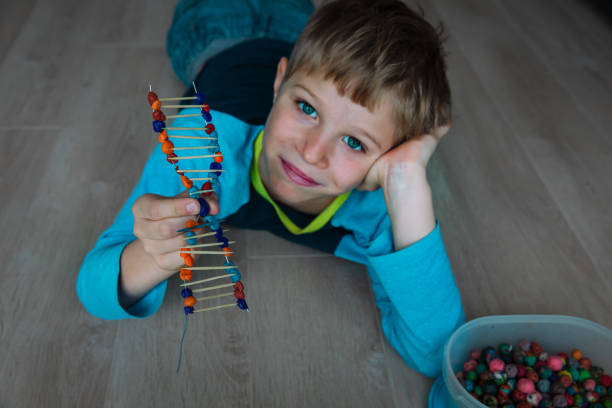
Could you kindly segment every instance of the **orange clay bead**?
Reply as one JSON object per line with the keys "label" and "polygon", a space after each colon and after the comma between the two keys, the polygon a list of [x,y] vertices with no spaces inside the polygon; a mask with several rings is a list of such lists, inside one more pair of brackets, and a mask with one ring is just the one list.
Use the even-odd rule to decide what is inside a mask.
{"label": "orange clay bead", "polygon": [[179,276],[181,280],[188,281],[190,281],[191,280],[193,276],[193,272],[190,269],[182,268],[181,267]]}
{"label": "orange clay bead", "polygon": [[197,302],[197,301],[194,296],[190,296],[184,299],[184,305],[188,307],[193,307]]}
{"label": "orange clay bead", "polygon": [[198,225],[196,221],[192,219],[191,219],[187,221],[185,225],[185,228],[190,228],[194,227]]}
{"label": "orange clay bead", "polygon": [[233,252],[229,247],[225,247],[224,249],[223,247],[223,250],[225,254],[225,256],[230,257],[232,256]]}
{"label": "orange clay bead", "polygon": [[164,142],[163,142],[161,146],[161,149],[164,154],[169,154],[173,153],[174,146],[172,142],[168,140]]}
{"label": "orange clay bead", "polygon": [[189,267],[193,267],[194,263],[194,261],[191,255],[187,255],[183,258],[185,262],[185,264]]}
{"label": "orange clay bead", "polygon": [[580,350],[578,349],[574,349],[573,351],[572,349],[571,355],[574,359],[579,360],[582,358],[582,354]]}
{"label": "orange clay bead", "polygon": [[162,106],[161,101],[157,100],[155,100],[151,105],[153,111],[158,110],[160,110],[161,106]]}
{"label": "orange clay bead", "polygon": [[223,156],[221,152],[216,152],[214,156],[214,160],[216,163],[220,163],[223,162]]}
{"label": "orange clay bead", "polygon": [[164,130],[163,131],[159,133],[158,137],[158,141],[161,143],[168,141],[168,137],[167,132],[168,131]]}
{"label": "orange clay bead", "polygon": [[180,251],[179,255],[183,258],[184,258],[190,254],[187,253],[191,251],[190,248],[181,248]]}
{"label": "orange clay bead", "polygon": [[189,189],[193,187],[193,181],[188,178],[188,177],[183,175],[182,177],[181,175],[181,180],[185,188]]}

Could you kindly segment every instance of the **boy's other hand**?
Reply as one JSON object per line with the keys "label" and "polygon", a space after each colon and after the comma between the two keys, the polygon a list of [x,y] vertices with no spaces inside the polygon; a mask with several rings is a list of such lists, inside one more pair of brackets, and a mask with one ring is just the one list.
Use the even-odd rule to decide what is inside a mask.
{"label": "boy's other hand", "polygon": [[422,173],[426,167],[441,138],[449,131],[449,126],[443,126],[438,128],[435,135],[426,134],[412,138],[403,142],[385,153],[374,162],[362,184],[358,186],[358,190],[373,191],[380,187],[386,190],[391,180],[408,176],[416,171]]}
{"label": "boy's other hand", "polygon": [[[184,265],[184,261],[180,254],[180,249],[186,245],[185,233],[176,232],[185,227],[186,221],[196,218],[200,210],[200,204],[196,199],[187,197],[187,191],[176,197],[167,197],[151,194],[144,194],[135,201],[132,207],[134,218],[134,235],[139,239],[144,251],[151,256],[158,267],[169,272],[174,272]],[[204,197],[210,206],[210,215],[219,214],[218,197],[214,193]]]}

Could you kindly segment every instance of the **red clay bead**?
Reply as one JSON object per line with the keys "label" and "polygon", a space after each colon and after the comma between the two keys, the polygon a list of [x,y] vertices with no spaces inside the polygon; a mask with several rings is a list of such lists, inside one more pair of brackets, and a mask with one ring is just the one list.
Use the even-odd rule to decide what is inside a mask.
{"label": "red clay bead", "polygon": [[543,350],[541,345],[535,342],[532,342],[530,347],[532,352],[537,356],[537,355],[541,354]]}
{"label": "red clay bead", "polygon": [[215,127],[212,123],[208,123],[205,127],[205,132],[210,135],[215,129]]}
{"label": "red clay bead", "polygon": [[147,98],[149,104],[152,105],[157,99],[158,101],[158,96],[157,94],[153,92],[149,92]]}
{"label": "red clay bead", "polygon": [[579,361],[579,367],[588,370],[590,370],[592,366],[591,360],[588,358],[581,358]]}
{"label": "red clay bead", "polygon": [[210,113],[210,106],[208,104],[204,103],[203,105],[202,103],[201,110],[203,111],[207,111],[205,112]]}
{"label": "red clay bead", "polygon": [[233,286],[235,290],[244,291],[244,286],[241,281],[237,281]]}
{"label": "red clay bead", "polygon": [[176,160],[172,160],[173,158],[177,158],[178,156],[174,153],[170,153],[172,154],[167,154],[167,159],[168,163],[172,164],[176,164]]}
{"label": "red clay bead", "polygon": [[245,295],[243,291],[235,290],[234,293],[235,298],[238,299],[245,299]]}
{"label": "red clay bead", "polygon": [[166,119],[165,115],[164,114],[161,110],[154,110],[152,116],[154,120],[165,121]]}

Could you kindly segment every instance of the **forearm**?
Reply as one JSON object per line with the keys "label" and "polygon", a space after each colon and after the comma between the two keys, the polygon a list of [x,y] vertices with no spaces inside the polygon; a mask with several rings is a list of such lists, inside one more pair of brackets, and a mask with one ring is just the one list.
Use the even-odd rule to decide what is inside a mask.
{"label": "forearm", "polygon": [[386,204],[392,226],[395,250],[398,251],[418,241],[434,230],[436,224],[430,187],[426,177],[426,170],[418,164],[402,164],[389,171],[383,186]]}
{"label": "forearm", "polygon": [[161,269],[154,261],[150,254],[146,253],[141,240],[136,239],[127,245],[121,255],[118,293],[119,301],[122,307],[127,308],[136,302],[149,292],[153,288],[173,274],[175,272]]}

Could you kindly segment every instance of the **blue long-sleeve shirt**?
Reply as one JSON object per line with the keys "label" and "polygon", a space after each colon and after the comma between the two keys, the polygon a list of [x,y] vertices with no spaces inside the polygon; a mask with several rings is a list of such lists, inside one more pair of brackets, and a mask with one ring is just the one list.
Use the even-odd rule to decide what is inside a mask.
{"label": "blue long-sleeve shirt", "polygon": [[[394,251],[391,225],[386,209],[383,193],[380,189],[373,192],[353,191],[330,220],[331,227],[343,232],[332,251],[336,256],[365,265],[371,279],[376,303],[381,312],[382,329],[388,340],[409,365],[428,376],[440,375],[443,346],[453,330],[465,321],[464,311],[442,240],[439,225],[429,234],[416,243],[398,251]],[[77,279],[77,293],[84,306],[91,314],[106,319],[143,318],[152,315],[161,305],[166,289],[166,281],[161,282],[136,303],[125,310],[119,303],[118,288],[121,254],[126,245],[137,238],[133,234],[134,221],[131,208],[136,199],[146,193],[173,197],[185,189],[160,149],[155,149],[144,168],[141,178],[113,223],[100,237],[94,248],[86,256]],[[253,141],[263,127],[249,125],[227,114],[211,111],[219,137],[219,144],[224,157],[223,166],[225,170],[216,189],[219,200],[220,212],[216,219],[229,219],[255,198],[250,183],[249,171],[253,157]],[[173,127],[194,127],[202,125],[197,117],[175,119]],[[180,162],[182,169],[207,168],[210,160]],[[180,146],[198,145],[197,141],[186,139]],[[198,113],[198,110],[186,110],[182,113]]]}

